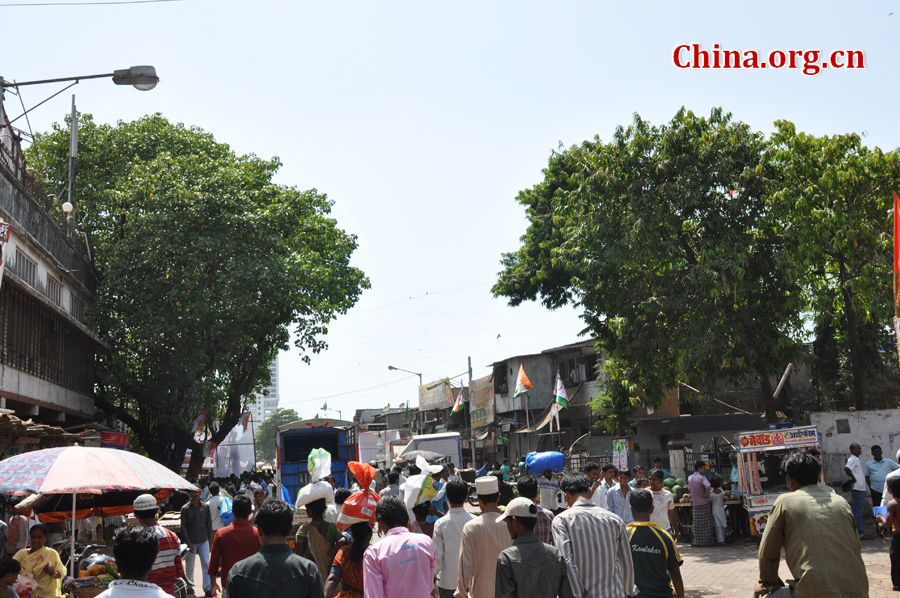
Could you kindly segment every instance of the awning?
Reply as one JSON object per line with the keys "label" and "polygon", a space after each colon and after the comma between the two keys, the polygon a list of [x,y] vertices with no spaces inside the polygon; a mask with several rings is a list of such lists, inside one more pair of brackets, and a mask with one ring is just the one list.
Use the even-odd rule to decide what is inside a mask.
{"label": "awning", "polygon": [[475,439],[478,440],[484,440],[488,438],[490,434],[490,430],[489,429],[480,434],[476,435]]}

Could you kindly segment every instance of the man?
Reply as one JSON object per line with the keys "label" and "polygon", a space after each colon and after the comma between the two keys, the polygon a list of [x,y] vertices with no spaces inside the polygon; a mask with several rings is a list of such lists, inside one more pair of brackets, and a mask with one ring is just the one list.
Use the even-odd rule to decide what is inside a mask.
{"label": "man", "polygon": [[185,568],[188,582],[191,588],[194,581],[194,571],[196,560],[196,555],[200,557],[202,569],[202,581],[204,593],[209,596],[211,589],[211,583],[208,575],[210,542],[213,537],[211,514],[208,505],[200,500],[200,490],[194,490],[189,493],[190,501],[181,508],[181,524],[182,536],[191,553],[187,557]]}
{"label": "man", "polygon": [[378,501],[375,513],[379,531],[384,533],[384,538],[367,549],[364,556],[364,586],[366,598],[430,598],[432,594],[435,564],[433,541],[424,534],[412,534],[407,528],[409,519],[405,505],[398,496],[388,495]]}
{"label": "man", "polygon": [[684,587],[680,569],[683,561],[671,536],[650,520],[651,513],[653,509],[653,497],[647,489],[638,489],[631,494],[630,503],[634,522],[626,526],[634,564],[635,582],[641,598],[684,598]]}
{"label": "man", "polygon": [[496,476],[484,476],[476,479],[476,491],[482,515],[473,519],[464,525],[461,537],[457,586],[454,596],[458,598],[492,598],[495,593],[496,568],[497,558],[501,552],[513,544],[504,526],[496,524],[500,514],[498,509],[499,489],[499,482]]}
{"label": "man", "polygon": [[542,477],[539,481],[540,501],[541,506],[549,510],[556,515],[564,505],[562,498],[559,483],[553,477],[552,470],[548,470],[543,473]]}
{"label": "man", "polygon": [[609,510],[620,517],[626,525],[633,522],[630,501],[632,489],[629,483],[630,473],[628,469],[624,469],[618,472],[618,483],[608,492],[606,497]]}
{"label": "man", "polygon": [[637,484],[637,480],[642,477],[644,477],[644,468],[640,466],[636,466],[632,469],[634,474],[629,484],[633,490],[638,488]]}
{"label": "man", "polygon": [[[821,488],[830,492],[835,492],[834,488],[824,483],[824,476],[820,470],[819,479],[817,485]],[[806,451],[819,462],[821,468],[822,461],[821,457],[821,453],[817,448],[811,448]],[[891,473],[887,476],[890,477]]]}
{"label": "man", "polygon": [[252,507],[245,495],[239,495],[234,500],[232,507],[234,518],[233,523],[216,532],[213,540],[208,570],[208,574],[211,580],[211,596],[219,596],[220,587],[215,578],[221,576],[223,587],[227,587],[227,582],[229,573],[234,564],[255,554],[260,546],[259,536],[255,527],[249,523],[248,519],[251,513]]}
{"label": "man", "polygon": [[[554,515],[551,511],[539,505],[534,532],[540,541],[546,544],[553,544],[551,529],[552,522]],[[520,497],[526,498],[534,502],[538,491],[538,480],[532,475],[523,475],[519,479],[516,485]]]}
{"label": "man", "polygon": [[[868,598],[869,582],[861,555],[861,545],[854,524],[854,516],[846,500],[817,486],[820,464],[806,452],[796,451],[782,461],[781,470],[791,491],[777,497],[769,517],[759,548],[759,582],[755,589],[754,598],[767,595],[772,598]],[[785,588],[778,574],[779,560],[783,547],[788,568],[796,583],[795,588]]]}
{"label": "man", "polygon": [[692,546],[701,547],[716,546],[716,540],[713,525],[712,506],[709,496],[711,486],[705,475],[706,465],[705,461],[696,461],[694,473],[688,479],[688,485],[693,505],[692,509],[693,519],[692,529],[693,535]]}
{"label": "man", "polygon": [[600,466],[592,462],[586,465],[583,470],[591,483],[590,491],[592,500],[600,507],[608,510],[607,489],[603,484],[605,477],[600,475]]}
{"label": "man", "polygon": [[261,487],[254,481],[250,472],[244,472],[241,476],[241,480],[243,485],[242,488],[243,491],[249,499],[253,500],[254,491]]}
{"label": "man", "polygon": [[509,459],[504,459],[502,464],[500,468],[500,472],[502,473],[504,482],[510,482],[510,473],[511,469],[509,465]]}
{"label": "man", "polygon": [[439,598],[452,598],[457,585],[461,537],[464,525],[476,517],[465,510],[465,503],[468,497],[469,486],[461,480],[457,479],[446,483],[446,496],[450,506],[448,513],[434,524],[433,535],[433,540],[435,555],[435,563],[434,574],[437,579]]}
{"label": "man", "polygon": [[663,469],[662,460],[659,456],[654,461],[654,469],[658,469],[662,472],[663,476],[663,480],[669,478],[676,477],[667,470]]}
{"label": "man", "polygon": [[155,584],[148,582],[147,578],[158,555],[158,538],[152,530],[142,526],[130,526],[118,529],[114,541],[114,555],[120,578],[109,583],[108,589],[98,595],[102,598],[170,598],[172,597]]}
{"label": "man", "polygon": [[139,523],[152,532],[157,539],[157,553],[146,579],[150,583],[159,586],[165,593],[174,595],[176,580],[184,576],[184,570],[180,554],[180,542],[178,536],[173,532],[157,524],[158,505],[155,497],[149,494],[144,494],[137,497],[133,503],[134,514]]}
{"label": "man", "polygon": [[12,498],[7,509],[11,516],[8,523],[6,553],[11,556],[22,549],[26,548],[29,536],[29,526],[28,519],[26,515],[27,511],[21,511],[15,507],[21,500],[17,498]]}
{"label": "man", "polygon": [[677,542],[679,538],[677,522],[674,503],[674,499],[670,491],[666,490],[662,485],[664,478],[663,470],[655,469],[650,472],[650,490],[653,498],[654,506],[650,519],[662,529],[666,530]]}
{"label": "man", "polygon": [[238,562],[231,569],[227,580],[226,593],[227,598],[291,597],[306,598],[324,598],[323,583],[315,563],[294,554],[287,541],[292,530],[293,507],[282,500],[271,498],[263,503],[256,515],[257,532],[260,546],[256,554]]}
{"label": "man", "polygon": [[885,479],[890,472],[900,469],[900,465],[889,459],[884,459],[882,450],[879,445],[875,445],[870,449],[873,459],[866,462],[865,467],[865,475],[866,483],[871,492],[873,505],[880,506],[885,484]]}
{"label": "man", "polygon": [[222,498],[220,495],[220,487],[218,482],[213,481],[209,486],[209,499],[207,502],[211,514],[212,528],[214,534],[220,529],[226,526],[225,525],[221,518],[221,510]]}
{"label": "man", "polygon": [[460,478],[455,466],[452,462],[448,464],[448,481],[452,481],[459,480]]}
{"label": "man", "polygon": [[526,465],[526,461],[524,457],[520,457],[520,460],[518,464],[518,467],[520,475],[522,475],[528,473],[527,470]]}
{"label": "man", "polygon": [[855,517],[858,533],[860,540],[872,540],[864,533],[863,520],[863,514],[865,507],[865,499],[867,486],[863,469],[862,464],[859,458],[861,454],[861,448],[859,444],[854,443],[850,445],[851,457],[850,455],[844,469],[845,473],[853,480],[851,492],[853,503],[853,512]]}
{"label": "man", "polygon": [[552,528],[555,545],[560,549],[568,568],[568,577],[575,596],[582,598],[621,598],[632,591],[634,584],[633,565],[624,524],[618,516],[597,506],[590,498],[590,482],[584,473],[571,473],[564,476],[561,483],[561,488],[569,508],[554,518]]}
{"label": "man", "polygon": [[194,485],[198,485],[201,489],[201,493],[200,500],[208,503],[211,493],[209,489],[209,481],[205,479],[202,479]]}
{"label": "man", "polygon": [[513,546],[502,551],[497,559],[495,586],[495,598],[575,598],[568,580],[568,571],[566,562],[559,550],[540,541],[534,533],[534,529],[538,516],[537,506],[529,499],[520,497],[513,499],[507,506],[505,512],[496,522],[505,522],[510,537],[513,541]]}

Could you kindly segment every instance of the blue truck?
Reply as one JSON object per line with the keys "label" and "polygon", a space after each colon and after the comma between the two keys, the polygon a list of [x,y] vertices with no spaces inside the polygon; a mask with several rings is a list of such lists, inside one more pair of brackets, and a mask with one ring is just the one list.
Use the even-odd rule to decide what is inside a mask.
{"label": "blue truck", "polygon": [[300,489],[311,482],[307,467],[307,460],[312,449],[322,448],[331,454],[331,474],[335,480],[335,487],[348,487],[348,462],[358,460],[357,437],[357,426],[353,422],[334,419],[318,418],[316,419],[295,421],[276,428],[276,483],[280,497],[286,494],[292,505]]}

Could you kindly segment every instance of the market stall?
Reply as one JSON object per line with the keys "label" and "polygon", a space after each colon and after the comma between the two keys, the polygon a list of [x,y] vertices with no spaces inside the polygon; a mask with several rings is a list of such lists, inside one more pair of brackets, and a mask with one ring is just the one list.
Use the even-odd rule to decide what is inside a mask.
{"label": "market stall", "polygon": [[743,503],[748,512],[751,532],[755,536],[761,536],[765,528],[769,514],[778,496],[790,490],[780,472],[781,459],[797,449],[818,447],[820,440],[816,425],[803,427],[740,433],[736,435],[738,453],[739,489],[744,494]]}

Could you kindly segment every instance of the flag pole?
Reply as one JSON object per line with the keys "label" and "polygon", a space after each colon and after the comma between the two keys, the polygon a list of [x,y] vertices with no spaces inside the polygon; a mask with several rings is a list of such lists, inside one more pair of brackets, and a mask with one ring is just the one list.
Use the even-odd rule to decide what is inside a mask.
{"label": "flag pole", "polygon": [[477,469],[475,450],[475,439],[474,430],[472,426],[471,418],[472,396],[472,389],[473,377],[471,361],[471,357],[469,355],[468,360],[469,395],[469,406],[466,410],[469,423],[470,441],[470,452],[472,465]]}

